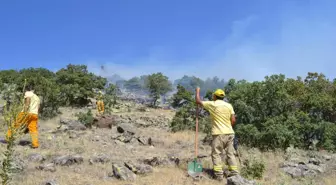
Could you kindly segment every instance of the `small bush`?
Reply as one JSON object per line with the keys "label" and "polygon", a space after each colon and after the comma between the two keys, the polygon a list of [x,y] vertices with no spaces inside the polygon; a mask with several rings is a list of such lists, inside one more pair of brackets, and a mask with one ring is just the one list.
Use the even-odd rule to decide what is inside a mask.
{"label": "small bush", "polygon": [[[6,185],[10,183],[13,177],[13,174],[17,172],[14,167],[15,143],[19,138],[23,135],[26,128],[25,124],[22,124],[18,127],[14,126],[18,115],[21,111],[24,104],[24,100],[18,97],[22,97],[22,93],[16,92],[14,89],[16,88],[6,88],[4,94],[8,94],[3,110],[4,124],[1,124],[0,127],[5,130],[5,134],[7,138],[6,132],[6,128],[11,130],[12,135],[8,137],[6,150],[1,153],[5,157],[1,162],[0,176],[2,181],[2,184]],[[23,114],[21,118],[24,121],[27,115],[27,114]],[[25,81],[24,88],[26,84]],[[11,85],[10,87],[15,87]]]}
{"label": "small bush", "polygon": [[265,165],[263,161],[261,160],[257,160],[254,158],[252,159],[248,159],[243,162],[243,166],[241,171],[241,175],[246,178],[259,179],[261,179],[263,176],[265,169]]}
{"label": "small bush", "polygon": [[81,112],[76,114],[77,120],[84,124],[86,127],[91,128],[94,120],[94,117],[90,109],[85,113]]}

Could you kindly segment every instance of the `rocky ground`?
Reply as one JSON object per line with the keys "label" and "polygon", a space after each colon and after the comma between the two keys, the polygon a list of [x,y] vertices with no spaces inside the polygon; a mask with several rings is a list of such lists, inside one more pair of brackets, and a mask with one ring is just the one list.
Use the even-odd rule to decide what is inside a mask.
{"label": "rocky ground", "polygon": [[[118,185],[135,184],[143,185],[208,184],[225,184],[212,180],[210,174],[212,166],[210,155],[210,145],[201,142],[205,134],[200,134],[199,156],[204,168],[204,176],[197,181],[187,176],[186,165],[193,158],[194,152],[194,132],[169,133],[168,125],[175,113],[171,110],[145,108],[137,104],[129,102],[123,104],[110,115],[97,119],[93,128],[88,129],[76,120],[75,113],[86,110],[63,108],[61,110],[63,114],[56,118],[49,120],[40,120],[39,125],[40,148],[34,149],[29,148],[30,140],[29,134],[23,136],[17,144],[15,162],[13,167],[16,171],[14,178],[14,184],[36,185],[95,185],[114,184]],[[266,170],[262,179],[255,179],[255,184],[287,184],[322,184],[331,185],[336,183],[336,155],[324,152],[303,151],[292,148],[288,148],[286,152],[261,152],[256,149],[248,149],[240,146],[241,161],[249,160],[256,158],[265,162]],[[6,144],[0,144],[0,151],[5,151]],[[236,182],[233,184],[245,184]],[[233,181],[241,179],[230,179]],[[5,134],[1,134],[2,139]]]}

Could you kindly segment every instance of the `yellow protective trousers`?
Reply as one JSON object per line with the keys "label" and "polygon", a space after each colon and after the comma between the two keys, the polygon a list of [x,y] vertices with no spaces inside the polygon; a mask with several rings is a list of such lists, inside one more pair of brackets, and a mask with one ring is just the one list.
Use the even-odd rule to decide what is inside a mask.
{"label": "yellow protective trousers", "polygon": [[103,114],[104,112],[104,102],[102,100],[98,100],[100,101],[97,101],[97,106],[98,112],[99,114]]}
{"label": "yellow protective trousers", "polygon": [[234,153],[234,149],[233,144],[234,135],[232,134],[224,134],[222,135],[213,135],[212,146],[212,151],[211,155],[213,163],[213,170],[215,175],[218,176],[222,176],[224,172],[223,171],[223,164],[222,159],[220,155],[224,150],[225,154],[225,159],[227,160],[229,171],[230,171],[232,175],[237,174],[239,173]]}
{"label": "yellow protective trousers", "polygon": [[[16,121],[14,124],[14,128],[18,128],[22,126],[23,123],[24,125],[24,126],[28,128],[30,135],[31,135],[32,145],[33,148],[37,148],[39,147],[38,134],[38,116],[37,114],[29,113],[25,114],[24,112],[20,112],[18,116],[17,117]],[[8,129],[6,137],[8,142],[8,138],[11,137],[12,133],[13,132],[9,129]]]}

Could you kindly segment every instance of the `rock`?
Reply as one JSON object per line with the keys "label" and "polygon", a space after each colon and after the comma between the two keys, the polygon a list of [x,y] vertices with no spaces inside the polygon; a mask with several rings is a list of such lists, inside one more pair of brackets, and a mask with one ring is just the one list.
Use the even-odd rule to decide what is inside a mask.
{"label": "rock", "polygon": [[314,158],[310,158],[308,163],[311,163],[315,165],[320,165],[321,161],[317,160],[319,159]]}
{"label": "rock", "polygon": [[78,155],[66,155],[68,156],[63,156],[55,158],[53,161],[54,164],[56,165],[67,166],[75,164],[81,164],[83,161],[83,157],[82,157]]}
{"label": "rock", "polygon": [[156,157],[152,157],[154,158],[144,159],[143,161],[144,163],[149,165],[152,166],[160,166],[164,165],[167,166],[174,166],[176,161],[176,159],[173,160],[168,158]]}
{"label": "rock", "polygon": [[227,180],[227,185],[256,185],[256,182],[254,181],[250,181],[246,179],[245,179],[239,175],[234,175],[236,176],[228,177]]}
{"label": "rock", "polygon": [[152,166],[144,164],[133,164],[135,163],[128,161],[130,162],[125,162],[125,166],[130,170],[136,174],[145,174],[152,173],[153,171],[153,170]]}
{"label": "rock", "polygon": [[151,145],[150,142],[151,138],[146,137],[144,136],[140,136],[139,138],[138,136],[138,141],[143,145]]}
{"label": "rock", "polygon": [[121,133],[125,134],[124,133],[131,135],[135,135],[136,131],[136,130],[131,124],[125,123],[120,124],[117,128],[117,130],[120,134]]}
{"label": "rock", "polygon": [[318,172],[322,170],[322,168],[318,168],[318,166],[311,164],[306,164],[308,165],[302,164],[296,164],[298,165],[294,165],[288,166],[290,165],[285,166],[282,168],[285,173],[289,174],[292,178],[296,178],[300,177],[316,175]]}
{"label": "rock", "polygon": [[130,162],[126,162],[124,163],[126,167],[130,170],[135,173],[137,172],[136,166],[133,164],[135,163],[133,163],[129,161]]}
{"label": "rock", "polygon": [[53,163],[47,163],[49,164],[44,164],[36,167],[36,169],[44,171],[55,172],[56,171],[55,164]]}
{"label": "rock", "polygon": [[31,162],[41,162],[45,161],[45,159],[42,155],[38,154],[34,153],[36,154],[30,154],[28,157],[28,161]]}
{"label": "rock", "polygon": [[121,165],[115,164],[113,164],[112,167],[113,172],[114,176],[118,178],[119,179],[127,181],[129,180],[130,181],[134,181],[136,178],[136,174],[135,174],[130,170],[126,167]]}
{"label": "rock", "polygon": [[115,117],[110,115],[101,115],[103,116],[96,117],[93,122],[93,125],[97,127],[98,128],[109,128],[111,129],[113,125],[115,125],[116,124]]}
{"label": "rock", "polygon": [[304,162],[304,160],[297,160],[297,158],[293,159],[290,161],[286,161],[280,165],[280,169],[281,167],[283,171],[288,174],[293,178],[308,176],[315,176],[320,173],[324,173],[326,169],[327,166],[324,164],[322,164],[320,160],[314,157],[309,159],[308,162]]}
{"label": "rock", "polygon": [[116,140],[114,141],[116,145],[124,145],[126,144],[118,140]]}
{"label": "rock", "polygon": [[124,143],[129,143],[134,137],[131,135],[127,133],[125,133],[123,134],[118,136],[116,139]]}
{"label": "rock", "polygon": [[153,170],[152,166],[144,164],[140,164],[136,166],[137,170],[136,174],[145,174],[152,173],[153,171]]}
{"label": "rock", "polygon": [[163,146],[164,145],[164,141],[158,139],[154,139],[150,137],[149,139],[148,137],[148,144],[154,146]]}
{"label": "rock", "polygon": [[285,173],[289,174],[292,178],[301,177],[303,176],[303,173],[301,169],[300,168],[292,167],[284,167],[283,170]]}
{"label": "rock", "polygon": [[71,131],[68,132],[70,140],[71,139],[75,139],[79,137],[79,134],[76,132],[71,130]]}
{"label": "rock", "polygon": [[77,131],[82,130],[86,130],[86,129],[85,125],[80,122],[76,120],[65,119],[61,118],[60,123],[61,123],[61,127],[60,127],[61,129],[64,125],[66,127],[62,129],[64,130],[75,130]]}
{"label": "rock", "polygon": [[107,155],[103,154],[98,154],[100,155],[95,156],[90,159],[89,158],[89,162],[90,164],[99,163],[104,163],[102,164],[110,162],[110,159]]}
{"label": "rock", "polygon": [[133,137],[130,141],[129,143],[133,145],[134,146],[140,145],[138,144],[140,143],[139,140]]}
{"label": "rock", "polygon": [[324,173],[325,171],[325,166],[323,165],[319,165],[319,166],[312,164],[307,164],[308,169],[312,170],[318,173]]}
{"label": "rock", "polygon": [[324,160],[329,161],[333,158],[329,155],[324,155],[323,158]]}
{"label": "rock", "polygon": [[48,180],[50,181],[46,181],[40,184],[41,185],[58,185],[56,181],[54,180]]}
{"label": "rock", "polygon": [[279,168],[290,167],[296,167],[299,165],[293,162],[287,161],[286,161],[284,162],[279,165],[281,167]]}

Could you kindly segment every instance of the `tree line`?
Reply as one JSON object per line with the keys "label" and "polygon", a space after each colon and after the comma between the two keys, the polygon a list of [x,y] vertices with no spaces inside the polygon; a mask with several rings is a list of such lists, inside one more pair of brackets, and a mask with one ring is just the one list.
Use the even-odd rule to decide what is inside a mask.
{"label": "tree line", "polygon": [[122,86],[121,85],[125,84],[125,87],[130,90],[144,90],[149,93],[153,100],[151,105],[155,106],[160,96],[172,90],[172,84],[168,79],[168,77],[159,72],[144,76],[139,78],[135,77],[127,81],[119,82],[115,84],[111,83],[106,78],[90,73],[86,65],[77,65],[69,64],[66,67],[54,72],[44,68],[29,68],[18,70],[4,70],[0,71],[0,92],[3,98],[8,104],[12,98],[22,98],[22,93],[25,80],[35,88],[35,93],[41,97],[41,104],[40,113],[42,118],[50,118],[57,115],[61,106],[82,107],[87,106],[100,90],[105,92],[104,101],[107,108],[116,103],[117,94]]}
{"label": "tree line", "polygon": [[[305,78],[299,77],[295,79],[291,78],[286,78],[283,74],[267,76],[262,81],[248,82],[244,80],[237,81],[231,78],[223,88],[225,90],[227,101],[233,105],[237,118],[237,122],[234,128],[240,143],[252,147],[256,147],[267,150],[279,148],[284,149],[291,146],[307,149],[323,149],[331,151],[336,151],[336,79],[330,81],[324,74],[313,73],[309,72]],[[193,97],[193,91],[189,91],[182,86],[178,86],[179,90],[173,97],[173,105],[180,108],[175,117],[171,125],[173,130],[193,129],[195,108]],[[205,120],[205,124],[209,123],[208,117],[202,115],[201,122]],[[200,126],[207,132],[211,131],[207,125]],[[211,99],[211,91],[207,93],[207,97]],[[184,104],[179,104],[183,99],[186,100]]]}
{"label": "tree line", "polygon": [[[4,99],[21,98],[23,85],[26,78],[28,84],[34,84],[36,93],[41,97],[41,115],[46,119],[57,115],[60,106],[84,107],[90,103],[90,99],[95,97],[96,91],[102,90],[106,93],[105,100],[108,107],[116,103],[117,93],[122,88],[136,92],[144,92],[152,97],[152,106],[156,105],[160,96],[172,91],[176,92],[169,101],[171,106],[177,109],[175,116],[170,124],[172,131],[194,129],[196,105],[194,99],[195,87],[201,87],[201,93],[204,98],[211,100],[213,89],[222,88],[226,93],[226,100],[232,104],[236,112],[237,122],[234,128],[240,143],[252,147],[257,147],[263,149],[273,149],[280,148],[284,149],[291,145],[306,149],[323,149],[336,151],[336,80],[331,81],[322,74],[314,73],[308,73],[306,77],[287,78],[282,74],[267,76],[261,81],[249,82],[245,80],[238,80],[232,79],[225,81],[216,77],[203,80],[194,76],[185,76],[172,82],[162,72],[155,73],[118,81],[114,84],[110,83],[107,79],[89,72],[86,65],[69,65],[55,72],[42,68],[30,68],[18,70],[0,70],[0,90]],[[200,111],[200,130],[210,134],[211,126],[208,114],[204,109]],[[8,93],[14,90],[16,93]]]}

